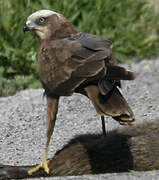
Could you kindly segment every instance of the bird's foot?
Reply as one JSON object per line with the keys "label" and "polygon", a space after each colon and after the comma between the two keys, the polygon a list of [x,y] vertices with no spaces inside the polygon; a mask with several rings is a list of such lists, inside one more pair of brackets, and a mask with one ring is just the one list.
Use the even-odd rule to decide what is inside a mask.
{"label": "bird's foot", "polygon": [[50,171],[50,170],[48,166],[48,164],[50,160],[45,160],[47,161],[43,161],[38,165],[34,167],[34,168],[29,170],[28,173],[30,175],[31,175],[36,172],[40,170],[40,169],[44,169],[44,170],[48,175]]}

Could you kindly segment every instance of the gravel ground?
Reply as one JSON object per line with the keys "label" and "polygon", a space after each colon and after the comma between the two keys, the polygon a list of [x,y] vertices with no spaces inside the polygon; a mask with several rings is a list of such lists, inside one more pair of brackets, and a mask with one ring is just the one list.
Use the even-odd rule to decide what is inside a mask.
{"label": "gravel ground", "polygon": [[[46,116],[46,102],[45,98],[42,98],[43,90],[41,89],[34,90],[33,89],[22,91],[13,96],[5,97],[0,98],[0,151],[0,164],[21,165],[29,165],[38,163],[42,160],[43,156],[46,138],[45,118]],[[136,73],[137,77],[135,81],[128,81],[122,82],[122,91],[133,110],[136,117],[136,123],[140,123],[143,121],[153,121],[159,118],[159,65],[159,59],[157,60],[146,60],[139,63],[134,63],[130,65],[122,65]],[[77,134],[94,133],[98,133],[102,131],[101,126],[100,116],[96,113],[94,108],[90,101],[85,97],[75,93],[72,97],[62,97],[60,100],[58,116],[54,133],[50,146],[49,156],[53,154]],[[120,180],[130,179],[128,180],[141,179],[157,179],[159,176],[159,171],[151,171],[149,172],[135,172],[115,174],[109,174],[94,176],[91,175],[78,177],[67,177],[67,179],[107,179]],[[106,119],[108,131],[120,126],[117,122],[114,121],[111,117],[107,117]],[[56,177],[53,179],[66,179],[66,177],[60,178]],[[48,177],[43,179],[49,179]]]}

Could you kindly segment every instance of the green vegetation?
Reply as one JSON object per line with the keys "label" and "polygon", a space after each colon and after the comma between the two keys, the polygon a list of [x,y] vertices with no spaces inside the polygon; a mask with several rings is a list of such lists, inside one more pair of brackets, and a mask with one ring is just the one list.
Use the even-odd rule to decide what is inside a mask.
{"label": "green vegetation", "polygon": [[[76,0],[10,0],[0,0],[0,96],[14,93],[18,90],[28,88],[28,87],[35,88],[40,87],[37,70],[38,63],[37,58],[38,41],[32,33],[28,33],[24,36],[22,29],[28,15],[37,10],[42,9],[50,9],[61,13],[68,18],[73,25],[82,32],[97,34],[113,41],[113,45],[116,55],[120,62],[128,62],[133,58],[141,59],[144,58],[149,58],[158,55],[159,29],[159,13],[152,8],[150,8],[150,4],[147,3],[147,0]],[[157,5],[151,3],[152,7]]]}

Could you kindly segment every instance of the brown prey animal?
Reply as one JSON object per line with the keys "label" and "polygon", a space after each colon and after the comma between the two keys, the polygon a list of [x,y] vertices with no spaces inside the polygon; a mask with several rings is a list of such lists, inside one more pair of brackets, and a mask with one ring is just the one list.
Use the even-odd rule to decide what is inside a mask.
{"label": "brown prey animal", "polygon": [[113,55],[111,45],[111,41],[107,40],[95,35],[80,32],[75,29],[63,15],[49,10],[39,10],[29,16],[24,27],[24,31],[33,31],[38,36],[40,41],[39,56],[39,73],[42,84],[44,88],[47,99],[47,140],[44,158],[42,163],[34,169],[29,171],[29,175],[41,168],[44,168],[47,173],[49,173],[47,158],[48,150],[50,139],[54,130],[55,123],[58,110],[59,96],[71,96],[74,92],[82,94],[88,97],[92,102],[98,114],[101,115],[102,122],[104,122],[104,115],[110,116],[121,124],[130,124],[135,120],[133,112],[120,92],[118,88],[120,85],[120,80],[131,80],[135,79],[135,74],[117,65],[115,57]]}
{"label": "brown prey animal", "polygon": [[[131,175],[132,171],[144,171],[159,170],[159,143],[158,139],[159,133],[159,120],[154,121],[150,118],[149,121],[144,120],[141,124],[115,129],[111,131],[107,132],[107,136],[103,136],[103,134],[89,134],[79,135],[70,140],[63,148],[56,152],[50,160],[48,165],[50,170],[50,174],[46,174],[42,169],[34,173],[30,176],[27,172],[33,166],[19,166],[3,165],[0,160],[0,180],[13,179],[22,179],[32,177],[40,178],[41,177],[66,176],[70,176],[90,174],[118,173],[125,172],[130,172],[129,175],[127,173],[127,179]],[[150,172],[151,176],[147,179],[154,179],[154,173]],[[87,179],[86,177],[76,178],[79,179]],[[95,178],[88,176],[92,179],[97,179],[97,177]],[[107,180],[107,176],[102,176],[106,178]],[[70,179],[77,179],[72,177]],[[98,179],[101,179],[99,175]]]}

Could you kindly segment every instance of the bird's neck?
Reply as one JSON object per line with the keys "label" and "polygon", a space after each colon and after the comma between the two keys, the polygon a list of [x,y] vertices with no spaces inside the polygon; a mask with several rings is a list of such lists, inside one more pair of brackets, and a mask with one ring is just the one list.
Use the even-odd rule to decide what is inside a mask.
{"label": "bird's neck", "polygon": [[55,31],[52,35],[51,39],[57,39],[69,36],[73,34],[76,34],[78,31],[69,23],[66,23],[62,24],[60,28]]}

